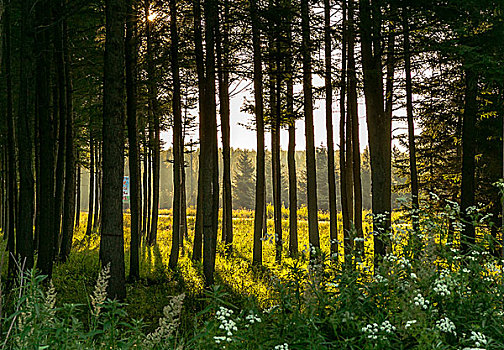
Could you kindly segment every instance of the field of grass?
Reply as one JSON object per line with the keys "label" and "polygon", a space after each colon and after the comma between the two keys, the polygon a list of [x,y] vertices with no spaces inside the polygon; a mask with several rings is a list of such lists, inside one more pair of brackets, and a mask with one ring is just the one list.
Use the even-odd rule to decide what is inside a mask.
{"label": "field of grass", "polygon": [[[479,243],[470,254],[459,254],[457,235],[450,233],[450,213],[422,213],[421,231],[415,240],[403,213],[393,213],[394,233],[389,237],[392,249],[373,273],[371,224],[368,216],[364,225],[365,239],[365,259],[348,256],[344,260],[342,246],[338,259],[329,257],[329,228],[326,213],[319,213],[321,244],[317,265],[309,265],[307,224],[301,208],[299,224],[300,259],[288,258],[288,213],[284,212],[283,229],[284,238],[282,264],[275,264],[272,215],[269,207],[268,236],[263,243],[263,268],[251,266],[252,250],[253,213],[245,210],[234,211],[234,247],[232,256],[225,256],[223,244],[219,243],[216,264],[216,288],[204,291],[201,264],[194,264],[190,258],[194,225],[194,209],[188,210],[188,238],[184,242],[178,270],[172,271],[167,268],[171,245],[171,211],[161,211],[158,227],[158,244],[153,247],[141,247],[141,279],[127,284],[128,297],[123,304],[102,300],[98,303],[100,265],[98,260],[99,238],[95,232],[90,238],[85,236],[86,214],[81,215],[80,229],[76,232],[72,254],[67,264],[56,264],[52,281],[54,288],[53,292],[41,283],[36,275],[25,277],[25,285],[18,293],[27,297],[4,302],[7,315],[0,330],[6,335],[9,323],[18,314],[18,324],[6,338],[13,348],[23,348],[35,341],[38,347],[65,342],[65,348],[248,349],[456,349],[504,349],[504,288],[501,278],[501,263],[488,253],[487,231],[483,225],[479,231]],[[129,268],[129,215],[125,214],[125,242],[126,272]],[[55,307],[48,307],[47,298],[55,294]],[[47,319],[56,325],[47,330]],[[38,317],[21,318],[26,314]]]}

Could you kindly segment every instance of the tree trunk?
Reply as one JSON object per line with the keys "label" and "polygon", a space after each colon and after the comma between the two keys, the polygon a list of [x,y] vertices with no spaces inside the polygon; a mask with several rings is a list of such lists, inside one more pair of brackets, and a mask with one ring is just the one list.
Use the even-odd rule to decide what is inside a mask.
{"label": "tree trunk", "polygon": [[123,149],[124,145],[124,119],[123,115],[124,101],[124,31],[126,11],[125,4],[122,0],[105,0],[106,22],[106,35],[105,46],[103,100],[103,202],[108,204],[103,207],[101,232],[100,255],[103,267],[110,266],[110,276],[107,292],[109,298],[122,300],[126,297],[124,255],[123,219],[122,204],[122,186],[124,171]]}
{"label": "tree trunk", "polygon": [[465,99],[463,119],[462,140],[462,166],[461,195],[460,206],[462,217],[465,221],[461,241],[461,246],[464,253],[467,253],[475,242],[475,228],[472,222],[471,214],[470,216],[467,209],[475,205],[475,191],[476,187],[475,180],[475,165],[476,145],[475,141],[476,133],[476,125],[478,109],[477,99],[478,91],[478,77],[476,73],[469,68],[465,68]]}
{"label": "tree trunk", "polygon": [[333,243],[338,240],[337,223],[336,190],[334,147],[333,124],[333,112],[332,105],[333,101],[332,70],[331,26],[331,0],[324,0],[324,36],[325,68],[325,73],[326,121],[327,147],[328,151],[328,181],[329,199],[330,229],[331,253],[333,256],[338,253],[337,248],[337,244]]}
{"label": "tree trunk", "polygon": [[75,158],[76,152],[74,142],[74,138],[73,105],[72,101],[73,89],[71,73],[71,68],[70,55],[68,45],[68,31],[66,19],[63,22],[63,46],[65,66],[66,104],[66,129],[66,158],[65,163],[66,167],[65,171],[66,175],[64,194],[64,203],[62,225],[62,236],[61,259],[65,262],[70,253],[73,237],[75,214],[75,205],[76,177]]}
{"label": "tree trunk", "polygon": [[[157,98],[157,92],[155,70],[154,55],[152,39],[152,25],[151,21],[147,20],[146,25],[146,34],[147,50],[146,54],[148,89],[149,111],[150,121],[152,122],[154,135],[151,139],[152,147],[152,205],[150,232],[148,243],[151,246],[155,245],[157,240],[157,229],[158,217],[160,182],[160,119]],[[148,12],[150,5],[150,0],[145,1],[146,18],[149,14]]]}
{"label": "tree trunk", "polygon": [[[342,3],[343,20],[342,31],[342,68],[340,88],[340,150],[339,154],[340,168],[340,180],[341,198],[342,216],[345,256],[349,254],[351,246],[348,236],[348,233],[351,227],[350,210],[348,203],[347,183],[346,142],[345,129],[346,131],[346,109],[345,105],[346,99],[347,82],[346,78],[347,72],[347,1],[343,0]],[[332,249],[339,249],[333,245],[339,245],[338,241],[332,243]]]}
{"label": "tree trunk", "polygon": [[[77,163],[76,188],[77,193],[76,194],[76,210],[75,208],[76,213],[75,220],[75,229],[76,229],[80,228],[81,206],[81,168],[80,164]],[[79,157],[78,153],[76,157],[76,158],[78,162]]]}
{"label": "tree trunk", "polygon": [[178,263],[179,256],[180,234],[181,208],[181,193],[182,189],[181,176],[181,172],[183,168],[182,123],[181,94],[181,87],[179,67],[178,48],[179,38],[177,24],[177,7],[176,0],[170,0],[169,4],[170,10],[170,26],[171,48],[171,65],[173,84],[172,106],[173,116],[173,155],[174,159],[173,168],[173,180],[174,186],[173,209],[172,244],[169,262],[169,266],[173,271]]}
{"label": "tree trunk", "polygon": [[17,134],[18,159],[24,159],[29,161],[19,162],[19,202],[16,219],[17,223],[16,228],[16,242],[21,243],[16,245],[16,252],[22,262],[25,262],[25,266],[28,271],[33,265],[33,226],[34,204],[34,181],[32,165],[32,153],[33,149],[32,144],[30,121],[32,114],[28,106],[28,86],[29,82],[32,52],[30,48],[27,44],[30,40],[33,34],[33,20],[30,15],[32,6],[30,0],[22,0],[22,12],[28,15],[21,16],[20,33],[20,86],[18,115],[16,128]]}
{"label": "tree trunk", "polygon": [[257,0],[250,0],[250,8],[252,31],[253,59],[253,74],[254,88],[255,114],[257,133],[256,178],[255,201],[254,231],[253,242],[253,265],[262,265],[262,247],[263,227],[263,223],[265,212],[265,156],[264,133],[263,96],[263,81],[260,34],[260,17],[258,11],[258,7]]}
{"label": "tree trunk", "polygon": [[229,15],[229,0],[224,0],[224,9],[221,24],[217,25],[217,56],[218,66],[219,94],[221,123],[223,162],[223,205],[222,234],[223,240],[226,245],[226,250],[229,254],[232,250],[233,234],[232,211],[232,196],[231,173],[230,144],[230,110],[229,81],[229,60],[228,56],[229,48],[229,31],[228,27]]}
{"label": "tree trunk", "polygon": [[127,99],[126,103],[128,139],[129,147],[129,158],[130,196],[131,230],[130,253],[130,261],[129,280],[137,280],[140,276],[140,269],[139,265],[140,255],[139,251],[140,247],[141,223],[141,179],[138,132],[137,107],[137,52],[138,48],[137,41],[137,11],[135,3],[133,0],[126,1],[127,11],[126,30],[125,53],[126,93]]}
{"label": "tree trunk", "polygon": [[94,204],[95,182],[95,164],[94,159],[95,161],[94,140],[92,134],[91,120],[89,124],[90,141],[89,139],[90,149],[90,157],[89,180],[89,188],[88,207],[88,211],[86,231],[86,236],[90,236],[92,232],[93,214]]}
{"label": "tree trunk", "polygon": [[[40,182],[40,207],[38,265],[41,273],[50,277],[52,273],[54,253],[54,223],[55,217],[54,208],[55,204],[54,191],[54,148],[55,144],[53,122],[50,113],[50,70],[51,62],[48,48],[50,45],[49,33],[46,28],[51,20],[50,11],[50,3],[46,0],[42,0],[35,3],[36,27],[35,35],[36,65],[36,110],[39,123],[40,153],[40,162],[46,166],[40,166],[40,174],[37,174],[37,181]],[[20,159],[32,159],[31,155],[27,158],[20,157]]]}
{"label": "tree trunk", "polygon": [[7,131],[7,150],[6,154],[7,162],[6,190],[5,203],[7,212],[6,219],[6,225],[4,225],[4,239],[6,232],[8,257],[8,271],[9,279],[13,278],[15,270],[15,258],[16,254],[15,247],[15,204],[17,201],[17,180],[15,150],[14,119],[13,111],[12,80],[11,57],[12,52],[11,37],[11,17],[12,5],[10,0],[5,3],[4,22],[3,20],[4,30],[4,53],[2,58],[4,74],[5,78],[7,99],[6,103]]}
{"label": "tree trunk", "polygon": [[380,34],[381,24],[381,19],[378,14],[381,10],[376,3],[370,4],[369,0],[360,0],[360,21],[362,62],[364,81],[364,92],[366,103],[366,116],[368,128],[370,158],[371,166],[372,198],[372,209],[374,217],[373,223],[375,259],[385,255],[385,244],[380,236],[384,234],[390,230],[391,216],[391,117],[385,113],[384,104],[383,87],[381,38]]}
{"label": "tree trunk", "polygon": [[309,16],[309,0],[301,0],[302,45],[303,77],[304,110],[305,124],[306,146],[307,191],[308,215],[308,227],[310,248],[320,249],[318,222],[317,195],[316,170],[314,136],[313,111],[312,81],[311,46]]}
{"label": "tree trunk", "polygon": [[418,214],[419,204],[419,193],[418,176],[416,160],[416,153],[414,129],[413,100],[411,70],[411,57],[408,10],[404,5],[403,10],[404,52],[406,87],[406,105],[408,129],[408,141],[410,168],[411,189],[412,203],[412,218],[413,230],[418,233],[419,230]]}
{"label": "tree trunk", "polygon": [[147,143],[145,135],[143,141],[144,145],[143,160],[143,204],[142,209],[143,207],[142,224],[142,236],[147,239],[148,233],[148,214],[150,206],[149,207],[148,186],[148,173],[149,175],[148,166],[148,148]]}
{"label": "tree trunk", "polygon": [[99,233],[101,212],[102,208],[101,204],[102,188],[102,152],[101,147],[102,143],[99,141],[96,142],[95,151],[95,192],[94,201],[95,199],[94,209],[93,230]]}
{"label": "tree trunk", "polygon": [[[353,192],[354,216],[353,214],[356,237],[363,238],[362,221],[362,190],[360,164],[360,153],[359,132],[357,83],[355,63],[355,55],[354,51],[355,47],[354,12],[354,2],[350,1],[348,8],[349,25],[348,30],[348,105],[349,125],[351,122],[352,154]],[[356,247],[357,251],[364,253],[364,245],[361,241]]]}
{"label": "tree trunk", "polygon": [[[67,113],[65,67],[66,63],[64,59],[63,40],[63,4],[61,0],[52,1],[53,21],[57,24],[53,26],[54,51],[56,74],[56,87],[58,95],[58,112],[59,118],[57,150],[55,191],[54,212],[54,226],[53,230],[54,240],[54,251],[53,255],[56,259],[59,255],[59,249],[61,237],[60,233],[61,229],[61,225],[63,204],[64,184],[66,179],[65,172],[66,149]],[[54,119],[54,123],[58,122]]]}
{"label": "tree trunk", "polygon": [[291,257],[296,258],[298,255],[298,236],[297,213],[297,181],[295,155],[296,155],[295,146],[296,146],[294,106],[294,89],[292,59],[293,59],[292,40],[292,22],[293,16],[290,12],[287,21],[287,50],[285,66],[285,70],[287,75],[286,88],[286,104],[287,114],[290,118],[288,132],[289,137],[288,146],[288,168],[289,190],[289,253]]}
{"label": "tree trunk", "polygon": [[[204,101],[205,91],[205,76],[202,38],[201,17],[201,7],[200,0],[193,0],[194,24],[194,37],[195,45],[196,67],[198,79],[198,93],[199,97],[198,102],[200,122],[205,119],[204,115],[206,112]],[[200,147],[198,175],[197,204],[197,208],[194,239],[193,252],[193,261],[202,261],[203,237],[203,205],[203,179],[204,175],[203,172],[201,146],[204,132],[203,128],[199,128]]]}
{"label": "tree trunk", "polygon": [[[271,175],[273,195],[274,223],[275,245],[275,260],[279,265],[281,262],[282,242],[281,191],[280,154],[280,128],[281,122],[279,93],[278,89],[280,88],[279,66],[276,57],[279,53],[278,49],[278,38],[275,38],[274,33],[279,30],[275,26],[275,21],[271,19],[269,23],[271,32],[268,36],[269,40],[268,66],[269,64],[269,96],[271,132]],[[270,0],[269,4],[270,8],[274,8],[274,2]]]}
{"label": "tree trunk", "polygon": [[205,30],[206,51],[205,70],[206,68],[205,101],[206,111],[203,122],[200,127],[205,127],[201,147],[203,159],[201,163],[204,169],[203,184],[203,246],[203,270],[205,278],[205,284],[207,287],[213,285],[214,281],[215,260],[217,233],[219,198],[217,135],[215,77],[215,30],[217,23],[217,4],[215,0],[205,0],[205,21],[206,25]]}

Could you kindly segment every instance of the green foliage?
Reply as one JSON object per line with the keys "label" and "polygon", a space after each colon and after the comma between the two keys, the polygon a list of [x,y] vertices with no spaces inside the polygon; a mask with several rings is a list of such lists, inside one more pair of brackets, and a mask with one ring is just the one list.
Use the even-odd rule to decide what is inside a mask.
{"label": "green foliage", "polygon": [[[144,275],[150,276],[129,286],[127,304],[106,300],[103,293],[107,282],[107,269],[98,274],[97,254],[84,246],[65,264],[58,265],[54,277],[54,286],[34,271],[19,275],[16,288],[2,301],[6,315],[2,320],[2,336],[7,348],[20,349],[68,348],[73,349],[255,349],[471,349],[502,349],[504,345],[504,290],[501,261],[492,255],[491,217],[481,208],[472,208],[470,221],[461,221],[458,205],[452,203],[441,212],[435,210],[436,205],[424,206],[419,214],[421,230],[415,233],[404,219],[410,216],[394,214],[394,233],[385,237],[393,249],[373,268],[372,257],[372,240],[365,239],[366,253],[363,260],[354,257],[360,255],[354,250],[344,260],[331,258],[325,250],[318,251],[312,265],[302,254],[299,261],[285,257],[283,265],[274,264],[274,246],[265,241],[265,266],[261,270],[250,265],[250,249],[244,235],[252,223],[247,217],[236,221],[242,223],[235,226],[237,237],[234,253],[229,256],[222,254],[224,248],[219,244],[216,267],[216,286],[206,292],[202,289],[200,264],[194,265],[186,256],[182,256],[178,271],[165,271],[147,275],[146,267],[156,268],[144,260],[142,264]],[[461,226],[471,223],[478,225],[478,242],[466,255],[459,252]],[[164,261],[168,253],[164,238],[165,231],[160,231],[159,258]],[[160,225],[169,226],[168,218],[162,218]],[[300,224],[300,238],[304,240],[306,234]],[[326,235],[327,228],[321,226],[322,235]]]}
{"label": "green foliage", "polygon": [[251,209],[254,207],[255,189],[255,169],[252,160],[247,152],[241,152],[237,161],[237,166],[233,178],[233,203],[236,208],[242,208]]}

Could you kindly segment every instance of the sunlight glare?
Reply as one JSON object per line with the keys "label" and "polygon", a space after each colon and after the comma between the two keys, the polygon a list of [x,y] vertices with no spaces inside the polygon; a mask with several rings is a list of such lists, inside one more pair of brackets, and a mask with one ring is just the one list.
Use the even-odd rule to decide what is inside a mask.
{"label": "sunlight glare", "polygon": [[158,14],[155,12],[153,12],[149,11],[149,14],[147,18],[149,19],[147,20],[151,22],[153,21],[157,18]]}

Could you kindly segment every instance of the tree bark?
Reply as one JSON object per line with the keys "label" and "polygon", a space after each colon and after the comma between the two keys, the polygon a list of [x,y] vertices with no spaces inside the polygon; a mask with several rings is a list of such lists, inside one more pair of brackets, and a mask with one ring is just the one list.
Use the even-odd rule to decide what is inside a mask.
{"label": "tree bark", "polygon": [[63,4],[61,0],[52,1],[53,20],[55,24],[53,27],[54,52],[56,73],[56,87],[58,95],[58,112],[59,120],[54,122],[58,122],[57,153],[55,176],[56,180],[55,185],[54,218],[54,226],[53,230],[54,238],[54,251],[53,255],[56,259],[59,255],[59,249],[61,237],[61,231],[64,185],[66,179],[65,170],[66,151],[67,113],[65,67],[66,63],[64,59],[63,40]]}
{"label": "tree bark", "polygon": [[317,194],[316,171],[313,116],[312,76],[310,28],[309,19],[309,0],[301,0],[301,15],[302,37],[302,50],[301,50],[303,65],[303,84],[304,106],[306,146],[307,191],[308,215],[308,227],[310,248],[320,249],[320,245],[318,223]]}
{"label": "tree bark", "polygon": [[338,253],[336,244],[334,244],[338,237],[337,226],[336,188],[334,149],[333,122],[333,110],[332,106],[333,102],[332,65],[331,20],[331,0],[324,0],[324,41],[325,63],[325,86],[326,108],[325,112],[326,120],[327,147],[328,151],[328,180],[329,200],[330,228],[331,254],[333,255]]}
{"label": "tree bark", "polygon": [[[68,30],[66,18],[63,22],[63,46],[65,66],[66,104],[66,129],[66,149],[65,172],[66,176],[64,194],[64,203],[62,225],[62,235],[61,258],[64,262],[69,256],[72,244],[73,236],[75,215],[76,185],[76,169],[75,160],[76,152],[74,142],[74,131],[73,104],[72,100],[73,92],[73,87],[71,73],[71,66],[69,49],[68,44]],[[80,212],[80,204],[79,209]]]}
{"label": "tree bark", "polygon": [[91,119],[89,125],[90,140],[89,138],[90,150],[90,157],[89,180],[89,188],[88,207],[88,211],[86,231],[86,236],[90,236],[92,232],[93,222],[94,203],[95,185],[95,161],[94,140],[92,134]]}
{"label": "tree bark", "polygon": [[[147,68],[147,79],[150,121],[153,127],[153,137],[151,137],[152,149],[152,207],[150,227],[148,243],[151,246],[155,245],[157,240],[157,228],[158,218],[160,183],[160,120],[157,96],[157,86],[155,71],[154,55],[152,39],[152,23],[147,19],[146,26],[146,34],[147,50],[146,54]],[[145,4],[146,18],[149,14],[150,0],[146,0]]]}
{"label": "tree bark", "polygon": [[[201,17],[201,7],[200,0],[193,0],[194,24],[194,36],[195,46],[196,66],[198,81],[198,93],[199,97],[198,102],[200,121],[204,120],[206,111],[204,102],[205,90],[205,76],[202,38]],[[203,128],[199,128],[200,147],[198,177],[197,202],[197,208],[193,251],[193,261],[202,261],[203,239],[203,216],[204,212],[203,207],[203,180],[204,176],[203,172],[201,146],[204,132]]]}
{"label": "tree bark", "polygon": [[[297,185],[296,164],[295,157],[296,153],[295,148],[296,144],[295,127],[294,102],[294,84],[293,77],[294,73],[292,65],[293,52],[292,47],[292,22],[293,16],[290,11],[287,21],[287,50],[285,66],[285,70],[287,75],[286,84],[286,104],[287,114],[290,118],[288,132],[289,137],[288,144],[288,168],[289,190],[289,253],[291,257],[296,258],[299,250],[298,245],[297,205]],[[293,6],[292,5],[289,0],[289,6]]]}
{"label": "tree bark", "polygon": [[76,184],[76,199],[75,228],[76,229],[80,228],[81,206],[81,165],[78,163],[79,159],[79,155],[78,152],[76,156],[77,162],[76,167],[77,165]]}
{"label": "tree bark", "polygon": [[[36,110],[39,123],[40,153],[40,162],[47,165],[40,167],[40,174],[37,174],[37,181],[40,182],[40,209],[39,232],[38,266],[42,274],[46,275],[50,277],[52,273],[54,253],[54,223],[55,217],[54,208],[55,204],[54,191],[54,146],[55,146],[53,121],[50,114],[50,72],[51,60],[49,54],[50,39],[47,27],[51,21],[50,10],[50,3],[46,0],[40,0],[35,5],[36,26],[35,37],[36,65]],[[31,155],[27,158],[20,157],[20,159],[32,159]]]}
{"label": "tree bark", "polygon": [[414,129],[413,101],[411,69],[411,58],[410,37],[408,9],[405,5],[403,8],[403,13],[404,49],[405,78],[406,80],[406,103],[408,132],[408,144],[409,152],[410,170],[412,205],[412,218],[413,230],[418,233],[419,230],[418,214],[419,204],[419,193],[418,176],[416,160],[416,153]]}
{"label": "tree bark", "polygon": [[254,86],[255,114],[257,133],[256,178],[255,201],[254,231],[253,242],[253,265],[262,265],[262,240],[264,227],[263,223],[265,212],[265,161],[264,128],[263,86],[262,59],[260,36],[260,30],[259,26],[260,22],[257,0],[250,0],[250,10],[252,30],[253,60],[253,78]]}
{"label": "tree bark", "polygon": [[170,10],[170,26],[171,48],[171,65],[173,84],[172,106],[173,116],[173,155],[174,159],[173,168],[174,195],[173,200],[173,214],[172,237],[172,244],[169,262],[169,266],[172,270],[177,267],[179,256],[180,234],[181,212],[181,197],[182,187],[181,174],[184,165],[183,158],[182,130],[181,86],[179,69],[178,46],[179,38],[177,24],[177,7],[176,0],[170,0],[169,4]]}
{"label": "tree bark", "polygon": [[205,89],[205,99],[206,111],[202,125],[205,129],[201,147],[203,158],[201,163],[204,169],[203,184],[203,264],[203,270],[205,278],[205,284],[207,287],[213,285],[214,278],[217,232],[218,223],[219,191],[218,157],[217,144],[216,98],[215,83],[215,30],[217,23],[217,4],[215,0],[205,0],[204,4],[205,8],[205,21],[206,25],[205,30],[206,54],[205,65],[206,74]]}
{"label": "tree bark", "polygon": [[101,147],[102,143],[97,140],[95,148],[95,192],[94,201],[95,199],[94,209],[93,230],[98,232],[100,225],[100,217],[101,217],[100,213],[102,208],[101,204],[102,176],[102,154]]}
{"label": "tree bark", "polygon": [[364,77],[364,92],[366,103],[366,117],[368,129],[371,170],[372,192],[372,209],[374,217],[373,223],[375,259],[385,255],[385,244],[380,236],[390,231],[391,217],[391,117],[385,113],[384,105],[383,86],[381,36],[380,37],[381,24],[380,9],[377,3],[370,4],[369,0],[360,0],[360,21],[362,62]]}
{"label": "tree bark", "polygon": [[[352,162],[353,184],[354,226],[357,237],[363,238],[362,221],[362,190],[360,164],[361,163],[360,154],[359,132],[357,83],[355,57],[355,46],[354,7],[354,2],[351,0],[348,7],[349,26],[348,29],[348,107],[349,123],[351,118],[352,132],[351,136],[352,140]],[[364,244],[356,244],[357,251],[364,253]]]}
{"label": "tree bark", "polygon": [[6,225],[4,225],[7,241],[7,250],[9,255],[8,260],[8,271],[9,279],[13,278],[15,270],[15,258],[16,254],[15,247],[15,204],[17,201],[17,181],[16,166],[15,149],[14,118],[13,109],[11,55],[12,55],[11,22],[12,2],[9,0],[5,3],[4,22],[3,20],[4,31],[3,35],[4,39],[4,53],[2,58],[6,87],[6,98],[7,135],[6,156],[7,160],[6,193],[5,199],[6,211]]}
{"label": "tree bark", "polygon": [[107,292],[109,298],[122,300],[126,297],[124,255],[123,219],[122,206],[122,186],[124,171],[123,151],[124,147],[124,77],[124,32],[126,11],[125,4],[122,0],[105,0],[106,25],[105,56],[104,62],[103,111],[103,202],[108,204],[103,206],[102,217],[100,252],[102,267],[110,266],[110,276]]}
{"label": "tree bark", "polygon": [[466,221],[462,234],[461,241],[461,245],[463,252],[467,253],[475,242],[475,228],[472,222],[471,216],[467,209],[475,205],[475,191],[476,187],[475,180],[475,165],[476,145],[475,141],[476,135],[476,125],[478,109],[477,97],[478,93],[478,75],[469,68],[465,68],[465,96],[462,131],[462,168],[461,195],[460,206],[462,218]]}
{"label": "tree bark", "polygon": [[17,137],[18,159],[24,159],[29,161],[18,162],[19,176],[19,202],[16,220],[16,242],[21,243],[16,245],[16,252],[19,257],[25,264],[27,270],[33,266],[33,227],[34,205],[34,180],[32,164],[32,154],[33,150],[31,132],[32,131],[30,120],[33,115],[28,106],[28,88],[32,56],[32,52],[28,44],[31,40],[33,35],[33,19],[31,15],[31,1],[27,0],[22,0],[21,6],[22,10],[26,15],[21,17],[20,32],[20,65],[19,72],[20,76],[19,95],[19,103],[17,123],[16,127]]}
{"label": "tree bark", "polygon": [[[347,153],[346,148],[346,137],[345,133],[346,127],[346,101],[347,79],[346,80],[347,72],[347,0],[342,0],[342,19],[343,17],[342,26],[342,69],[340,87],[340,150],[339,154],[340,168],[340,180],[341,198],[342,216],[345,256],[350,253],[350,242],[348,238],[348,233],[351,226],[350,213],[350,209],[348,205],[348,195],[347,190],[348,186],[347,181],[347,170],[346,157]],[[332,249],[339,249],[334,245],[339,245],[339,241],[332,241]]]}
{"label": "tree bark", "polygon": [[138,48],[137,39],[137,8],[134,0],[129,0],[126,2],[127,10],[125,52],[126,94],[127,125],[129,149],[129,156],[130,196],[131,230],[130,253],[130,261],[129,280],[136,280],[140,278],[140,269],[139,265],[140,255],[139,251],[140,247],[141,223],[141,187],[140,154],[138,135],[137,100],[137,52]]}
{"label": "tree bark", "polygon": [[222,230],[222,239],[226,245],[226,250],[229,254],[232,250],[233,236],[232,207],[231,163],[230,150],[230,110],[229,81],[229,13],[229,0],[225,0],[223,14],[221,22],[217,27],[217,54],[218,68],[219,93],[221,122],[223,165],[223,207]]}

